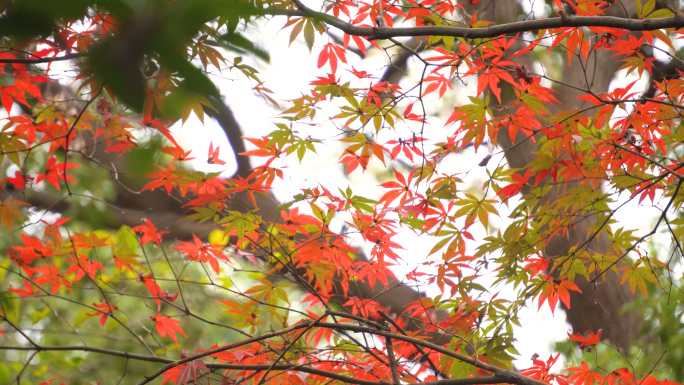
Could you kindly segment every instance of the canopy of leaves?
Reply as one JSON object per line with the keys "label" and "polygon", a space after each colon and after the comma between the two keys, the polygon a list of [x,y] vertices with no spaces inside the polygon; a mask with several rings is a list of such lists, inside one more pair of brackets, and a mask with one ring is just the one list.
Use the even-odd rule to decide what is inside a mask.
{"label": "canopy of leaves", "polygon": [[[0,286],[0,384],[164,383],[279,384],[495,384],[667,384],[683,380],[681,267],[684,233],[684,141],[681,43],[684,15],[666,0],[574,0],[538,2],[507,0],[330,0],[310,7],[298,0],[71,0],[65,1],[11,0],[0,3],[0,102],[4,119],[0,135],[2,167]],[[645,324],[642,340],[606,329],[572,330],[552,357],[520,357],[513,343],[540,344],[539,340],[518,341],[521,309],[572,309],[579,294],[591,297],[600,316],[617,319],[623,313],[602,303],[593,290],[609,283],[609,276],[617,276],[617,288],[638,298],[626,311],[637,312]],[[260,70],[279,65],[255,38],[268,23],[279,25],[292,46],[302,44],[311,54],[305,59],[316,69],[293,100],[278,95]],[[277,113],[266,135],[242,134],[219,89],[225,79],[245,84]],[[218,120],[237,156],[237,175],[227,178],[227,148],[212,141],[208,148],[189,148],[170,128],[192,118]],[[307,179],[286,202],[276,202],[277,191],[308,161],[341,173],[337,184]],[[658,213],[642,232],[618,220],[627,207],[650,207]],[[605,58],[631,80],[593,79],[599,57]],[[505,7],[517,17],[501,21],[494,16]],[[212,172],[203,172],[192,159],[212,164]],[[480,162],[462,163],[474,149]],[[571,67],[582,79],[561,77]],[[403,55],[412,58],[411,69],[397,60]],[[382,55],[381,70],[368,62]],[[395,70],[411,74],[399,83]],[[411,266],[399,278],[395,266]],[[375,190],[353,180],[372,180]]]}

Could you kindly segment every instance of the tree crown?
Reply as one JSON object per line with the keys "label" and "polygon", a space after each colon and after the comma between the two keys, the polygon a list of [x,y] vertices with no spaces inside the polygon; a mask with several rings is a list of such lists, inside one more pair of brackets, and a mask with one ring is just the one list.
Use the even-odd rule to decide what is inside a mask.
{"label": "tree crown", "polygon": [[[18,0],[1,5],[0,101],[7,116],[0,137],[3,173],[0,224],[6,230],[0,267],[1,382],[32,383],[162,383],[431,384],[632,384],[681,382],[681,297],[676,259],[682,256],[684,179],[681,63],[678,40],[684,16],[666,1],[552,0],[540,6],[512,0],[330,1],[311,6],[299,1],[178,0],[141,2],[76,0],[61,3]],[[295,99],[282,99],[261,69],[280,64],[255,39],[265,22],[279,24],[292,45],[303,44],[318,68]],[[558,367],[560,355],[520,357],[514,345],[522,308],[558,310],[563,305],[573,329],[557,348],[564,353],[565,367]],[[273,127],[260,136],[240,128],[220,89],[226,78],[245,84],[275,112]],[[219,122],[236,157],[236,174],[227,178],[228,147],[213,140],[206,148],[188,148],[171,127],[195,117]],[[292,179],[297,164],[322,162],[350,178],[337,184],[305,180],[285,202],[278,202],[273,191]],[[632,230],[621,215],[632,206],[657,213],[645,231]],[[618,70],[629,77],[613,87],[610,81]],[[199,158],[214,168],[205,172],[192,165]],[[376,189],[351,182],[363,175]],[[382,54],[382,70],[367,63]],[[401,277],[394,266],[409,266]],[[514,370],[513,360],[526,363]]]}

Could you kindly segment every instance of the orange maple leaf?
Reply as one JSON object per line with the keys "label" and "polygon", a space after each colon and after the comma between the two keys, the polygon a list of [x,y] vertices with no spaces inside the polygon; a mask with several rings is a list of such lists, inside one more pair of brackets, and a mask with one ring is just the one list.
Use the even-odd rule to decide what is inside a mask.
{"label": "orange maple leaf", "polygon": [[539,310],[544,303],[548,299],[549,306],[552,312],[554,312],[559,298],[567,308],[570,308],[570,296],[569,291],[575,291],[581,293],[581,291],[574,283],[569,280],[567,276],[564,276],[559,279],[552,279],[552,277],[546,276],[544,286],[538,300],[539,306],[538,305]]}

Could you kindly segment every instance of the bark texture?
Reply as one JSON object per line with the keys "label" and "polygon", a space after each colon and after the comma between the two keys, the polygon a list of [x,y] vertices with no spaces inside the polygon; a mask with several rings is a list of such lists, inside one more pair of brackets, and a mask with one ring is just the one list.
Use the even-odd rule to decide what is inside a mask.
{"label": "bark texture", "polygon": [[[572,326],[574,332],[603,329],[603,336],[624,352],[629,348],[641,326],[641,321],[635,312],[624,313],[621,309],[633,300],[634,296],[627,285],[621,285],[619,276],[610,270],[602,280],[592,283],[580,276],[574,281],[583,293],[571,292],[571,309],[566,309],[567,319]],[[556,87],[559,104],[550,107],[551,116],[563,111],[581,110],[589,104],[577,98],[589,90],[595,94],[607,92],[615,74],[621,66],[621,62],[611,57],[613,52],[602,50],[591,50],[586,62],[579,57],[574,58],[572,64],[568,65],[566,55],[561,55],[563,62],[559,64],[563,70],[561,81],[563,85]],[[609,250],[609,241],[606,236],[589,242],[588,228],[596,223],[597,217],[593,216],[580,222],[563,237],[557,236],[552,239],[545,250],[546,257],[566,257],[571,248],[580,245],[589,250],[602,254]],[[533,160],[536,145],[530,140],[521,141],[519,135],[514,146],[506,129],[498,133],[498,143],[504,150],[510,167],[523,168]],[[514,0],[488,2],[479,13],[480,17],[499,22],[515,21],[521,13],[518,2]],[[637,17],[634,2],[623,2],[625,6],[615,3],[606,14],[617,17]],[[545,197],[545,202],[555,202],[571,185],[565,185],[551,190]],[[532,68],[532,58],[528,55],[514,59],[528,68]],[[512,47],[512,53],[522,46]],[[660,7],[667,6],[667,2],[661,2]]]}

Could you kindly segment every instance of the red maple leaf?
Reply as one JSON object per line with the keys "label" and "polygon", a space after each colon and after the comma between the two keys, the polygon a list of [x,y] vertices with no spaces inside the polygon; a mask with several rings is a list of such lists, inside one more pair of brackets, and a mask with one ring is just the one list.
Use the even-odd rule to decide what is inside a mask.
{"label": "red maple leaf", "polygon": [[175,139],[168,128],[160,121],[155,119],[148,122],[147,121],[147,126],[155,129],[172,142],[175,146],[179,146]]}
{"label": "red maple leaf", "polygon": [[601,384],[603,377],[598,373],[591,371],[587,363],[583,361],[581,364],[581,367],[571,367],[566,370],[568,371],[572,371],[577,372],[569,376],[566,382],[569,384],[574,382],[575,385],[592,385],[595,383]]}
{"label": "red maple leaf", "polygon": [[141,236],[141,244],[144,245],[151,242],[156,246],[160,245],[162,241],[162,235],[168,233],[168,231],[163,231],[159,232],[154,225],[150,220],[145,218],[144,220],[145,224],[133,227],[131,230],[140,234]]}
{"label": "red maple leaf", "polygon": [[52,249],[48,248],[37,238],[30,237],[22,233],[21,236],[24,246],[13,246],[12,248],[19,253],[14,255],[18,260],[20,264],[30,265],[35,259],[43,259],[51,256],[55,253]]}
{"label": "red maple leaf", "polygon": [[137,281],[144,284],[149,291],[151,295],[156,303],[158,307],[158,312],[161,308],[161,304],[160,295],[163,292],[154,279],[153,275],[144,275],[141,273]]}
{"label": "red maple leaf", "polygon": [[471,75],[479,71],[481,71],[478,77],[477,95],[481,95],[488,86],[500,102],[501,100],[501,89],[498,85],[501,80],[503,80],[513,85],[516,83],[513,78],[505,67],[508,66],[515,66],[515,63],[508,61],[502,61],[500,57],[493,57],[490,62],[480,61],[473,61],[474,66],[466,73],[466,76]]}
{"label": "red maple leaf", "polygon": [[[30,146],[36,141],[37,137],[37,133],[38,127],[30,117],[26,115],[19,116],[15,116],[7,117],[8,122],[14,124],[13,131],[13,137],[20,139],[27,141],[26,145]],[[41,124],[42,127],[46,124]]]}
{"label": "red maple leaf", "polygon": [[91,279],[95,279],[96,274],[98,269],[103,272],[105,271],[104,266],[100,262],[96,261],[90,261],[86,255],[77,252],[77,256],[67,259],[66,262],[73,262],[65,272],[64,275],[67,276],[70,274],[75,274],[75,281],[80,281],[84,276],[88,275]]}
{"label": "red maple leaf", "polygon": [[434,70],[430,75],[424,78],[424,83],[427,84],[423,92],[422,96],[424,96],[439,89],[439,97],[441,98],[445,93],[447,89],[452,89],[451,80]]}
{"label": "red maple leaf", "polygon": [[290,231],[293,234],[298,231],[304,235],[310,234],[304,226],[309,225],[316,226],[317,229],[320,229],[322,225],[320,220],[317,219],[310,215],[304,214],[300,214],[298,208],[294,208],[288,211],[281,211],[281,215],[285,223],[281,227],[282,229]]}
{"label": "red maple leaf", "polygon": [[179,146],[164,146],[160,151],[164,153],[168,154],[172,156],[174,160],[179,162],[192,160],[196,158],[189,156],[192,150],[186,151]]}
{"label": "red maple leaf", "polygon": [[499,195],[504,203],[511,197],[515,195],[521,191],[525,186],[530,177],[530,168],[523,175],[517,174],[513,174],[511,177],[515,183],[510,184],[502,188],[498,191],[497,195]]}
{"label": "red maple leaf", "polygon": [[[160,170],[148,173],[147,176],[150,180],[142,189],[141,191],[154,190],[157,188],[162,187],[168,192],[166,193],[170,195],[174,187],[177,187],[180,177],[173,173],[177,169],[172,164],[168,164],[166,169],[159,165],[154,165]],[[185,196],[187,189],[183,187],[179,188],[182,196]]]}
{"label": "red maple leaf", "polygon": [[582,350],[587,349],[587,352],[591,352],[593,346],[595,346],[600,341],[601,337],[602,330],[600,328],[596,333],[590,332],[592,331],[587,331],[589,337],[584,337],[578,333],[573,335],[568,332],[569,338],[575,341],[580,342],[580,349]]}
{"label": "red maple leaf", "polygon": [[211,164],[215,164],[224,165],[227,163],[224,161],[219,159],[219,155],[220,149],[218,145],[214,150],[213,146],[213,142],[210,142],[208,153],[209,154],[208,158],[207,163]]}
{"label": "red maple leaf", "polygon": [[334,73],[329,73],[326,77],[318,76],[317,79],[319,80],[311,81],[310,84],[312,85],[319,86],[334,85],[339,83],[341,79],[337,78],[336,80]]}
{"label": "red maple leaf", "polygon": [[71,292],[72,281],[67,278],[63,275],[61,270],[53,263],[38,267],[34,268],[33,267],[33,271],[38,274],[34,279],[34,283],[38,285],[46,283],[51,283],[51,294],[55,294],[61,287],[63,285]]}
{"label": "red maple leaf", "polygon": [[108,316],[112,314],[113,310],[117,310],[117,307],[108,303],[104,298],[100,299],[101,304],[93,303],[93,306],[98,309],[98,312],[92,313],[86,313],[87,316],[95,316],[100,315],[100,324],[105,325]]}
{"label": "red maple leaf", "polygon": [[346,307],[351,307],[352,313],[354,315],[359,315],[365,318],[372,319],[379,319],[378,310],[386,310],[379,303],[374,300],[370,299],[363,299],[355,297],[348,300],[348,301],[342,305]]}
{"label": "red maple leaf", "polygon": [[213,270],[218,274],[220,273],[220,269],[217,258],[225,261],[229,261],[228,257],[221,251],[224,246],[216,244],[204,244],[197,236],[193,234],[193,238],[194,242],[185,242],[179,241],[181,245],[172,247],[172,248],[188,255],[189,259],[204,262],[209,262]]}
{"label": "red maple leaf", "polygon": [[15,189],[22,189],[26,187],[31,185],[34,179],[34,178],[28,175],[24,175],[23,173],[16,169],[14,177],[7,177],[7,181],[11,182]]}
{"label": "red maple leaf", "polygon": [[71,182],[75,184],[75,180],[66,174],[66,170],[81,166],[78,164],[63,162],[58,162],[57,158],[54,156],[47,161],[45,173],[41,173],[39,172],[35,182],[40,183],[43,179],[50,183],[58,190],[60,190],[59,184],[59,180]]}
{"label": "red maple leaf", "polygon": [[538,301],[540,308],[547,299],[552,313],[554,312],[559,298],[567,308],[570,308],[570,296],[569,291],[575,291],[581,293],[581,290],[572,281],[568,280],[567,276],[562,277],[553,281],[551,277],[544,277],[546,281],[544,285]]}
{"label": "red maple leaf", "polygon": [[[423,153],[416,144],[422,142],[426,139],[418,136],[408,140],[401,139],[388,141],[385,145],[395,145],[390,151],[391,158],[394,160],[398,156],[400,151],[403,151],[404,155],[411,161],[413,162],[413,154],[423,157]],[[406,108],[404,113],[404,117],[410,120],[422,121],[424,119],[419,115],[410,113],[413,103]]]}
{"label": "red maple leaf", "polygon": [[533,366],[529,368],[521,370],[521,374],[535,380],[540,381],[545,383],[549,383],[556,378],[557,375],[549,373],[550,369],[557,361],[560,355],[560,352],[554,357],[551,355],[547,361],[543,361],[539,359],[536,353],[532,358]]}
{"label": "red maple leaf", "polygon": [[338,63],[338,59],[344,63],[347,63],[345,49],[333,43],[327,43],[324,47],[320,54],[318,60],[318,68],[322,67],[329,62],[332,73],[336,73]]}
{"label": "red maple leaf", "polygon": [[178,332],[187,338],[187,336],[179,325],[183,323],[170,317],[161,314],[154,315],[149,318],[155,322],[155,328],[160,336],[160,337],[164,338],[168,334],[171,339],[178,345],[176,333],[174,332]]}
{"label": "red maple leaf", "polygon": [[257,147],[257,149],[243,152],[238,155],[245,156],[253,156],[262,157],[277,158],[281,154],[282,150],[281,148],[278,148],[278,142],[274,145],[269,144],[270,140],[268,137],[254,138],[242,137]]}
{"label": "red maple leaf", "polygon": [[25,289],[17,288],[13,288],[10,284],[9,291],[17,293],[20,297],[31,297],[37,294],[33,285],[26,280],[27,279],[22,278],[24,285]]}
{"label": "red maple leaf", "polygon": [[369,78],[373,78],[373,75],[364,70],[356,70],[352,65],[352,70],[345,70],[351,73],[355,76],[360,79]]}
{"label": "red maple leaf", "polygon": [[268,194],[268,188],[261,184],[259,180],[256,180],[250,183],[249,180],[244,178],[240,176],[236,176],[238,177],[233,178],[228,181],[232,186],[228,190],[231,194],[234,193],[245,191],[250,201],[255,208],[257,207],[256,198],[254,194],[255,192],[260,193],[266,195]]}
{"label": "red maple leaf", "polygon": [[397,181],[392,181],[381,184],[381,186],[389,190],[380,198],[379,202],[383,202],[387,205],[389,205],[398,198],[400,198],[399,204],[402,205],[409,199],[413,198],[415,194],[412,187],[413,172],[409,173],[408,180],[398,171],[394,170]]}
{"label": "red maple leaf", "polygon": [[[197,359],[175,367],[170,369],[162,374],[164,378],[161,383],[162,385],[167,382],[172,382],[178,385],[182,384],[187,385],[188,381],[192,378],[194,384],[199,384],[197,375],[197,371],[201,369],[209,373],[209,369],[203,361]],[[187,354],[182,353],[186,350],[181,350],[181,359],[187,358]]]}
{"label": "red maple leaf", "polygon": [[357,167],[361,166],[361,167],[364,172],[366,168],[370,159],[370,155],[368,154],[357,155],[355,152],[349,149],[345,149],[340,161],[342,163],[347,165],[347,175],[351,174]]}
{"label": "red maple leaf", "polygon": [[532,277],[536,276],[539,272],[544,271],[548,268],[549,260],[543,258],[537,255],[536,255],[531,258],[527,259],[525,264],[524,269],[530,271],[530,276]]}

